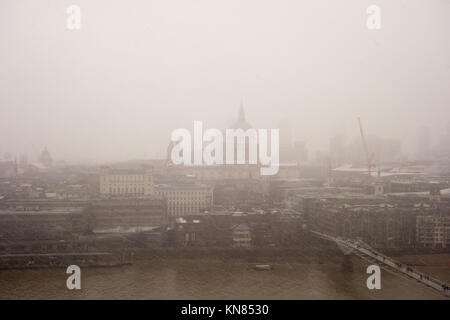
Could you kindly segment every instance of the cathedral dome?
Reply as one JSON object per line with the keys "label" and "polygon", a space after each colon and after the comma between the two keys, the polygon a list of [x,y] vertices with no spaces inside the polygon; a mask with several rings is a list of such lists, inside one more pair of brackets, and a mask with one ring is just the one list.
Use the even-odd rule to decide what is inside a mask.
{"label": "cathedral dome", "polygon": [[51,167],[52,165],[52,160],[51,156],[46,147],[45,147],[43,151],[39,157],[39,162],[45,166],[47,167]]}

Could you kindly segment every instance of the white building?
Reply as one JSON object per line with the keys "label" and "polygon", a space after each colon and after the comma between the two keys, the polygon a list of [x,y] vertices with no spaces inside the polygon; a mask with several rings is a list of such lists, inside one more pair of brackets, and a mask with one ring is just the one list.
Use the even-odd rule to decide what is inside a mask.
{"label": "white building", "polygon": [[104,195],[154,195],[153,169],[151,167],[143,169],[112,169],[108,167],[102,167],[100,177],[100,193]]}
{"label": "white building", "polygon": [[179,183],[175,184],[163,184],[155,186],[155,194],[163,196],[167,202],[167,211],[169,217],[177,217],[200,213],[201,211],[209,209],[212,205],[213,201],[213,192],[211,187],[205,185],[190,183]]}

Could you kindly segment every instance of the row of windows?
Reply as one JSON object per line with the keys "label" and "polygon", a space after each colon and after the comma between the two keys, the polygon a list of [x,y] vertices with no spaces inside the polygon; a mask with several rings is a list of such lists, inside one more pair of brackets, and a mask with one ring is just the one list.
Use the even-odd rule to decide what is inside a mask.
{"label": "row of windows", "polygon": [[144,193],[144,188],[111,188],[110,186],[109,191],[109,193]]}
{"label": "row of windows", "polygon": [[207,192],[205,191],[159,191],[160,194],[165,195],[183,194],[201,194]]}
{"label": "row of windows", "polygon": [[194,232],[190,232],[192,233],[185,233],[185,241],[195,241],[196,239],[196,233]]}
{"label": "row of windows", "polygon": [[169,199],[204,199],[207,193],[206,191],[159,191],[161,192],[157,192],[157,194],[165,196]]}
{"label": "row of windows", "polygon": [[236,241],[249,241],[251,240],[251,236],[249,235],[245,237],[233,237],[233,240]]}
{"label": "row of windows", "polygon": [[178,210],[176,209],[183,210],[188,210],[188,212],[193,212],[191,211],[199,210],[200,207],[204,207],[204,205],[200,205],[198,204],[196,205],[183,206],[181,205],[174,205],[168,206],[168,209],[171,210]]}
{"label": "row of windows", "polygon": [[188,197],[178,196],[174,196],[172,197],[168,197],[166,198],[170,201],[175,201],[179,200],[183,201],[191,201],[200,200],[204,201],[205,200],[205,196]]}
{"label": "row of windows", "polygon": [[[147,176],[139,175],[117,175],[115,176],[114,175],[110,176],[102,177],[104,181],[144,181],[146,177]],[[151,180],[151,177],[149,177],[149,180]]]}
{"label": "row of windows", "polygon": [[145,185],[144,183],[132,184],[130,183],[126,184],[122,183],[118,184],[120,183],[115,184],[117,183],[113,183],[108,186],[113,187],[141,187]]}
{"label": "row of windows", "polygon": [[187,204],[185,205],[192,204],[203,204],[205,203],[204,199],[203,201],[199,200],[180,201],[175,200],[172,200],[168,201],[169,206],[175,204]]}
{"label": "row of windows", "polygon": [[193,213],[198,213],[200,209],[199,207],[169,207],[168,209],[169,215],[174,216],[182,216],[186,214]]}

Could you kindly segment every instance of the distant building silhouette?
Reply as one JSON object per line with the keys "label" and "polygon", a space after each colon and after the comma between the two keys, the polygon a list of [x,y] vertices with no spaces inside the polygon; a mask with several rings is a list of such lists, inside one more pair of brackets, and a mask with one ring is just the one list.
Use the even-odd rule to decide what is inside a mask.
{"label": "distant building silhouette", "polygon": [[52,159],[52,158],[48,150],[47,151],[47,147],[45,147],[38,159],[41,164],[47,167],[51,167],[53,162]]}
{"label": "distant building silhouette", "polygon": [[418,160],[429,160],[431,156],[430,132],[430,127],[422,127],[420,130],[418,138],[418,142],[417,157]]}

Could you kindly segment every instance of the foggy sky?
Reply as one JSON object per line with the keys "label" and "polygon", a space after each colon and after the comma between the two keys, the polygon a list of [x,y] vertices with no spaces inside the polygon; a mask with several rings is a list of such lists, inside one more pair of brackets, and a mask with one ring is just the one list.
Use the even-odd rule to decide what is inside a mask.
{"label": "foggy sky", "polygon": [[[45,145],[56,160],[77,161],[105,161],[164,157],[172,129],[183,127],[192,130],[194,120],[202,120],[205,127],[224,128],[236,120],[239,104],[243,101],[247,119],[255,128],[277,128],[281,119],[287,118],[292,121],[294,140],[305,140],[311,155],[316,150],[328,150],[329,136],[341,132],[350,140],[360,136],[356,116],[361,116],[366,133],[402,140],[404,153],[414,153],[420,127],[429,125],[434,143],[450,124],[450,0],[343,1],[257,0],[185,0],[123,1],[89,0],[54,1],[30,0],[26,1],[0,0],[0,157],[7,151],[13,154],[27,154],[32,162]],[[66,9],[71,3],[81,6],[81,31],[71,31],[66,28]],[[368,30],[366,9],[372,3],[382,8],[381,30]]]}

